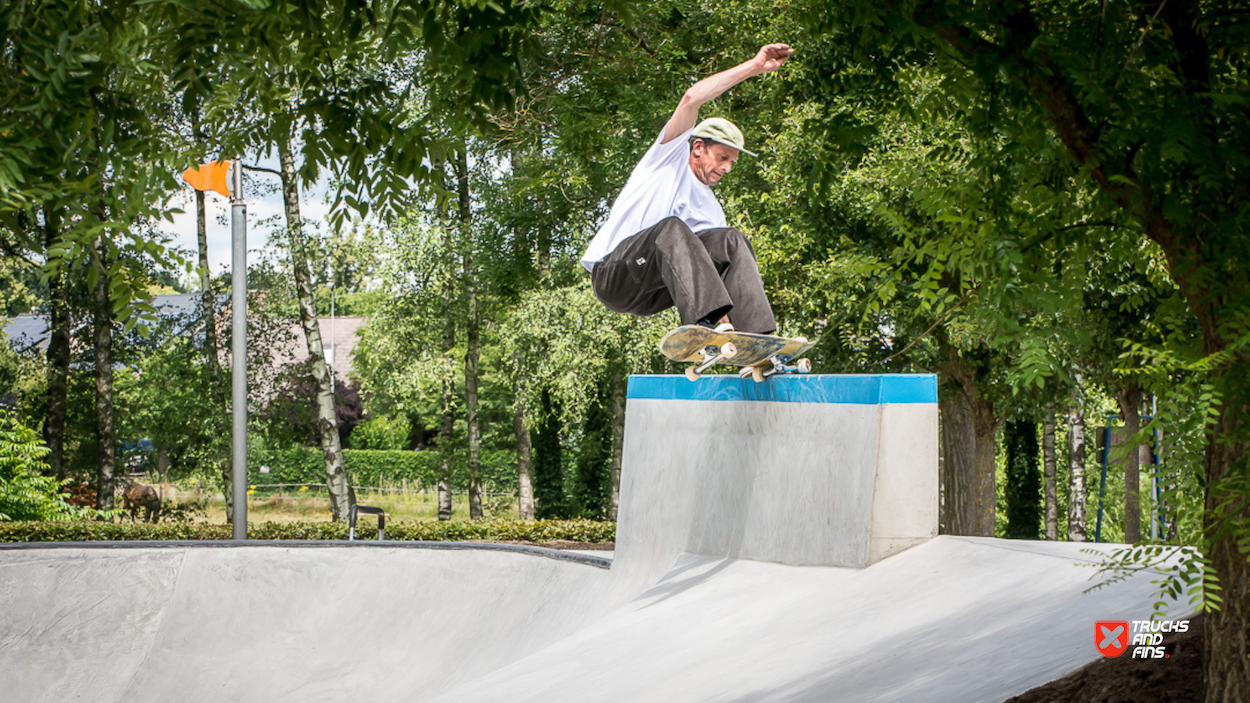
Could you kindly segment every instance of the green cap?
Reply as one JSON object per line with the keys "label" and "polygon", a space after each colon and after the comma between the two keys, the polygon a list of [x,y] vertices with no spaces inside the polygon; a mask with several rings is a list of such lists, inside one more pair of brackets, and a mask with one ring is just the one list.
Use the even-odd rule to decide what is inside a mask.
{"label": "green cap", "polygon": [[692,133],[692,137],[714,141],[729,146],[753,157],[758,155],[744,148],[745,143],[743,134],[739,128],[727,119],[714,116],[703,121],[696,126]]}

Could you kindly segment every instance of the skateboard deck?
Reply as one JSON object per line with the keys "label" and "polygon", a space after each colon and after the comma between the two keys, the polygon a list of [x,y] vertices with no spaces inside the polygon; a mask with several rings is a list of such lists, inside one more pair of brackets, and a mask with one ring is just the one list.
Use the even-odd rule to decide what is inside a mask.
{"label": "skateboard deck", "polygon": [[734,331],[718,332],[700,326],[683,325],[667,333],[659,342],[659,349],[667,358],[680,362],[688,362],[696,364],[686,369],[686,376],[695,381],[707,368],[719,363],[743,367],[739,375],[761,381],[766,377],[778,373],[809,372],[811,367],[809,359],[799,359],[797,363],[791,364],[811,347],[812,343],[803,338],[790,338]]}

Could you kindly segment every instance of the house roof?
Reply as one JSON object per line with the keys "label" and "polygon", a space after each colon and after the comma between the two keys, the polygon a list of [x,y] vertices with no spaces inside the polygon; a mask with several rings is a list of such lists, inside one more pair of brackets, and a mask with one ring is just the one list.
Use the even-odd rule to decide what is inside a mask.
{"label": "house roof", "polygon": [[[367,323],[368,318],[353,316],[331,318],[327,316],[317,318],[327,363],[331,364],[337,377],[346,379],[354,376],[354,368],[352,354],[359,341],[358,330]],[[302,362],[307,360],[309,356],[301,324],[297,321],[292,324],[292,341],[289,347],[275,356],[275,363],[284,363],[290,361]]]}
{"label": "house roof", "polygon": [[[357,333],[369,318],[353,316],[325,317],[317,318],[328,362],[334,367],[336,376],[343,378],[352,378],[354,370],[351,355],[359,340]],[[50,335],[46,315],[38,314],[23,314],[4,322],[3,329],[10,345],[21,353],[36,349],[41,353],[46,352]],[[200,296],[196,294],[154,296],[152,303],[159,317],[171,323],[176,334],[184,334],[199,321]],[[275,350],[274,363],[307,360],[308,353],[300,323],[296,320],[292,325],[293,339],[288,348]],[[216,296],[219,308],[229,305],[229,295],[221,294]],[[228,342],[219,351],[224,357],[228,347]]]}
{"label": "house roof", "polygon": [[16,350],[24,351],[37,346],[45,349],[48,335],[47,321],[45,315],[23,314],[5,322],[3,332],[9,344]]}
{"label": "house roof", "polygon": [[[21,353],[37,348],[41,352],[46,351],[50,334],[47,316],[42,314],[24,314],[5,321],[2,329],[10,345]],[[154,295],[151,303],[157,310],[156,314],[159,318],[172,324],[177,332],[181,333],[189,326],[198,322],[201,298],[199,294]],[[214,297],[219,308],[228,302],[230,296],[217,293]]]}

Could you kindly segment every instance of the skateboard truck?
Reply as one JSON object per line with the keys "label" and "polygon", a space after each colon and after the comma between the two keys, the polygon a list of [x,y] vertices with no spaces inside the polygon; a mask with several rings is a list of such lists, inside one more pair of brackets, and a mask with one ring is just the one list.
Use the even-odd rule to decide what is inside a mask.
{"label": "skateboard truck", "polygon": [[785,355],[778,355],[768,359],[772,366],[766,368],[763,364],[755,366],[745,366],[739,372],[740,377],[745,378],[750,377],[757,382],[762,382],[766,377],[777,374],[794,373],[809,373],[812,368],[811,360],[807,358],[798,359],[794,364],[786,364],[793,358]]}
{"label": "skateboard truck", "polygon": [[737,347],[731,342],[726,342],[718,347],[714,345],[707,346],[700,350],[703,359],[700,364],[688,367],[685,372],[686,377],[692,381],[696,381],[706,369],[723,360],[731,358],[737,354]]}

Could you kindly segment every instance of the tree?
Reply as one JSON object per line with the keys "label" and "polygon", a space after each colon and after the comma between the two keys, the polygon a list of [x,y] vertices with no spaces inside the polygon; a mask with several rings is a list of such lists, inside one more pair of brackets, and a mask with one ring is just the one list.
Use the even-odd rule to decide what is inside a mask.
{"label": "tree", "polygon": [[[583,432],[605,431],[601,425],[584,426],[588,413],[606,419],[611,412],[611,448],[606,456],[612,463],[602,467],[610,481],[606,491],[613,501],[619,496],[620,461],[625,418],[623,396],[627,374],[653,370],[662,359],[653,344],[666,331],[676,326],[675,313],[669,312],[642,319],[610,312],[595,298],[587,280],[575,285],[547,290],[539,289],[524,295],[503,325],[504,360],[522,359],[525,367],[511,369],[513,373],[526,375],[524,407],[534,410],[528,419],[537,432],[534,439],[536,513],[541,516],[557,509],[568,512],[571,498],[567,489],[565,475],[566,462],[554,458],[563,452],[561,438],[572,428],[583,426]],[[603,506],[606,515],[615,515],[616,502]],[[595,443],[590,443],[592,453],[600,451]],[[553,487],[554,476],[559,476],[559,487]],[[583,478],[581,484],[596,484]]]}
{"label": "tree", "polygon": [[[1207,700],[1238,700],[1250,692],[1250,657],[1229,642],[1245,642],[1250,626],[1250,564],[1238,541],[1248,528],[1244,521],[1250,493],[1242,476],[1250,447],[1250,429],[1242,421],[1249,401],[1250,355],[1246,351],[1247,267],[1228,264],[1245,260],[1249,246],[1243,234],[1247,192],[1237,184],[1250,140],[1250,126],[1240,117],[1244,105],[1246,26],[1237,4],[1164,2],[1145,4],[1056,3],[965,5],[938,3],[860,3],[833,13],[824,2],[813,3],[810,14],[819,32],[846,30],[847,40],[876,53],[879,59],[927,47],[939,56],[948,92],[954,98],[992,96],[999,109],[987,115],[987,125],[1014,139],[1029,141],[1046,134],[1056,138],[1095,198],[1131,218],[1133,236],[1155,243],[1165,257],[1168,271],[1198,321],[1207,358],[1203,364],[1221,402],[1211,430],[1206,463],[1207,520],[1204,552],[1210,566],[1206,590],[1208,603],[1220,606],[1207,620],[1205,671]],[[882,88],[889,84],[894,63],[879,60]]]}
{"label": "tree", "polygon": [[171,462],[159,469],[172,472],[171,477],[185,476],[196,470],[216,470],[226,452],[228,422],[211,390],[212,374],[196,341],[173,330],[159,329],[153,333],[160,338],[154,350],[146,352],[126,368],[119,370],[117,385],[119,406],[126,408],[120,419],[118,435],[129,440],[150,439],[158,454]]}

